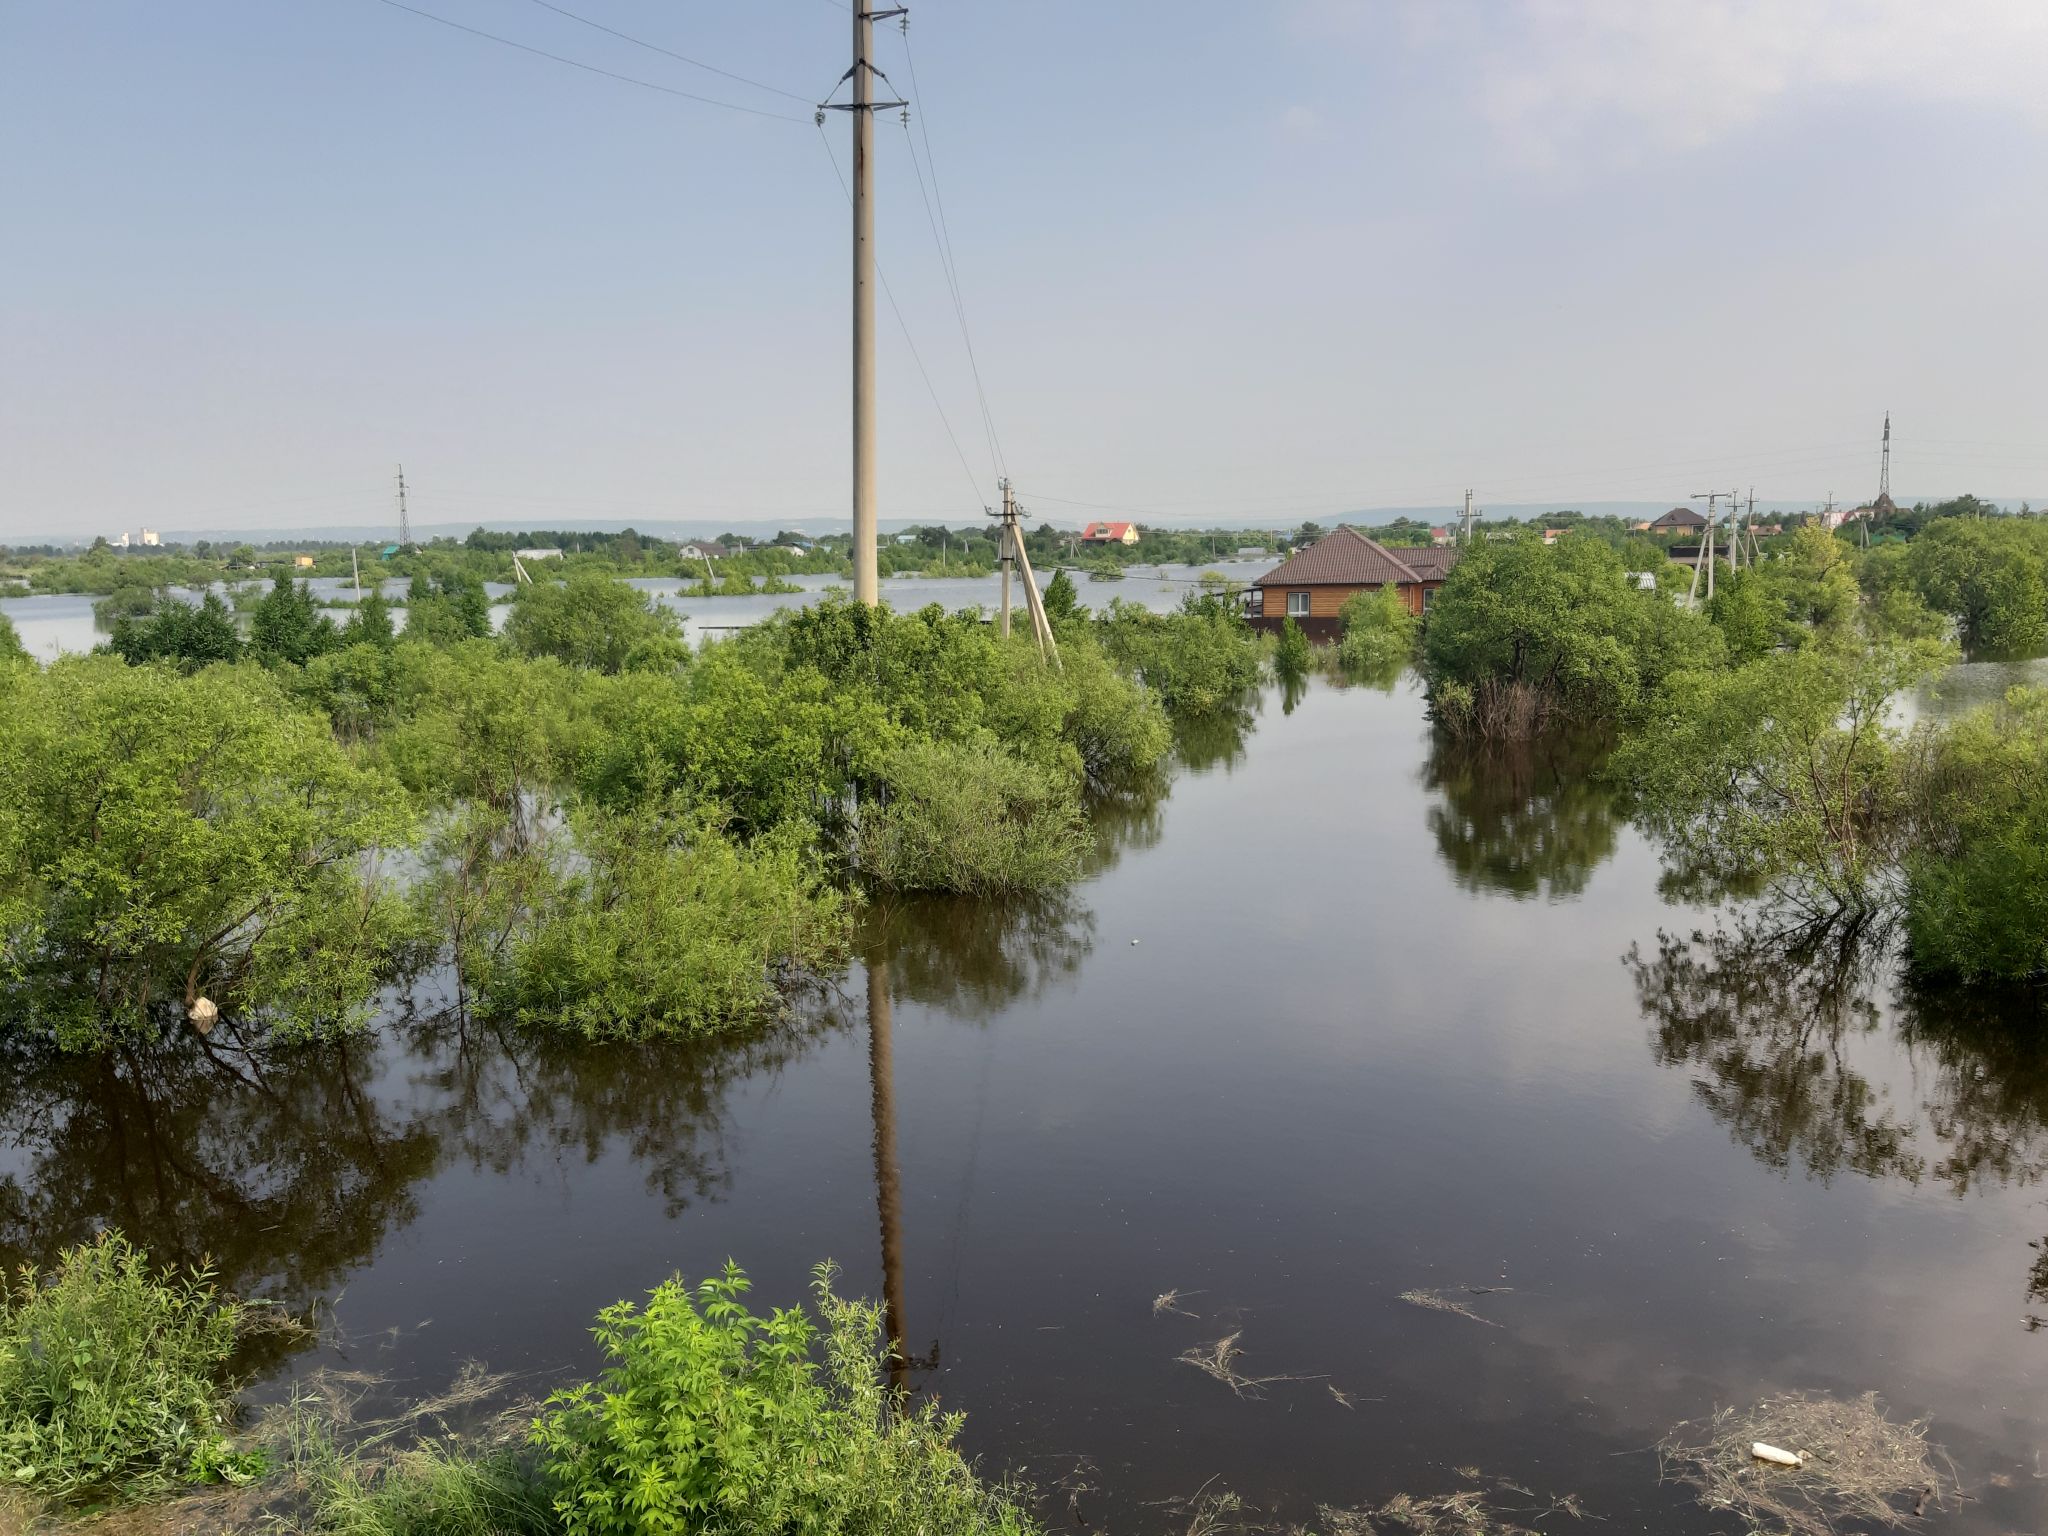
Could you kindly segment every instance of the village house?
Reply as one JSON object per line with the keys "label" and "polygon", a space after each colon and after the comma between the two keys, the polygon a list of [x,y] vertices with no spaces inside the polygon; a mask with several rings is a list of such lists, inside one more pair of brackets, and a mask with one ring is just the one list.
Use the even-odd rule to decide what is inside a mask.
{"label": "village house", "polygon": [[1084,528],[1081,535],[1081,542],[1089,544],[1110,544],[1137,545],[1140,537],[1137,525],[1129,522],[1090,522]]}
{"label": "village house", "polygon": [[1706,527],[1706,516],[1689,507],[1677,506],[1653,521],[1647,524],[1645,531],[1655,534],[1696,534]]}
{"label": "village house", "polygon": [[1329,641],[1342,635],[1341,607],[1353,596],[1390,585],[1395,587],[1412,613],[1424,613],[1462,552],[1457,546],[1391,549],[1349,527],[1343,526],[1256,580],[1247,595],[1246,617],[1255,629],[1278,630],[1288,617],[1312,640]]}
{"label": "village house", "polygon": [[702,540],[685,542],[679,546],[678,553],[682,558],[694,560],[717,559],[724,559],[729,551],[721,544],[713,541]]}

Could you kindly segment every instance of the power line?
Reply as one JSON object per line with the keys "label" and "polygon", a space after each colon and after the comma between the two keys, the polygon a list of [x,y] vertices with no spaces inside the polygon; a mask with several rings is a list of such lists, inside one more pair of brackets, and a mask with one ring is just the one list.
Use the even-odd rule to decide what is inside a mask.
{"label": "power line", "polygon": [[[937,206],[937,226],[934,230],[974,382],[983,421],[1000,478],[1009,474],[979,369],[968,321],[962,288],[928,130],[928,116],[918,79],[907,26],[903,32],[903,43],[924,151],[925,162],[930,171],[931,198],[926,207],[928,224],[932,221],[933,203]],[[910,141],[907,119],[904,126],[914,168],[917,172],[922,199],[924,192],[924,172],[917,167],[916,145]]]}
{"label": "power line", "polygon": [[[961,446],[921,357],[885,272],[877,261],[876,271],[911,354],[946,433],[972,486],[976,505],[981,504],[981,486]],[[852,194],[821,124],[818,124],[818,134],[842,191],[851,206]]]}
{"label": "power line", "polygon": [[531,0],[542,8],[588,27],[691,66],[764,91],[809,105],[810,99],[688,56],[625,32],[546,0]]}
{"label": "power line", "polygon": [[600,67],[467,25],[397,0],[378,0],[383,4],[461,32],[589,73],[652,91],[727,110],[786,122],[801,123],[803,119],[789,114],[770,111],[712,98]]}

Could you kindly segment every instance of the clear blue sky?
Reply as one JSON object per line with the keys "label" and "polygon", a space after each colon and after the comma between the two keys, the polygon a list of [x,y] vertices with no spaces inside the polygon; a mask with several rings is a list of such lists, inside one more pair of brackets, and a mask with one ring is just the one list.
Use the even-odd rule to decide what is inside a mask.
{"label": "clear blue sky", "polygon": [[[1738,482],[1772,498],[1868,497],[1880,414],[1894,412],[1896,490],[2047,496],[2048,7],[2037,0],[1238,0],[927,2],[912,18],[919,85],[982,368],[1010,470],[1037,513],[1082,518],[1086,502],[1275,524],[1351,507],[1424,503],[1660,499]],[[384,521],[392,462],[404,459],[420,521],[599,517],[800,523],[847,509],[847,208],[807,108],[614,39],[526,0],[414,0],[439,15],[668,86],[793,115],[787,122],[721,111],[512,51],[371,0],[0,0],[0,535]],[[994,477],[902,126],[881,121],[881,255],[973,472],[963,468],[884,306],[883,515],[971,517]],[[583,16],[812,99],[846,68],[850,25],[836,0],[561,0]],[[880,63],[906,87],[902,38],[885,30]],[[847,123],[826,125],[843,165]]]}

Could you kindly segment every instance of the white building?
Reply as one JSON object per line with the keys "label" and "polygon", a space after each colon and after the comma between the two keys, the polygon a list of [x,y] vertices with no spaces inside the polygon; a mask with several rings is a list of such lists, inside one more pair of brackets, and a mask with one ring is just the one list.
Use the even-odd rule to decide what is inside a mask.
{"label": "white building", "polygon": [[140,544],[145,547],[160,547],[162,542],[161,537],[158,531],[145,527],[140,530],[139,537]]}

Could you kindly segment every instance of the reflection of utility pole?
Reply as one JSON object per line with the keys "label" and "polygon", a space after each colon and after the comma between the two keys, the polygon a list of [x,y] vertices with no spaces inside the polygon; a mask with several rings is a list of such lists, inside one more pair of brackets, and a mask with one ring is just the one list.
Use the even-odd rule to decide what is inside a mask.
{"label": "reflection of utility pole", "polygon": [[899,1394],[908,1388],[909,1364],[902,1327],[905,1314],[902,1267],[900,1170],[897,1158],[893,1087],[893,1033],[886,958],[880,951],[870,951],[866,961],[867,1008],[869,1028],[874,1158],[884,1280],[884,1328],[889,1344],[889,1374],[891,1385]]}

